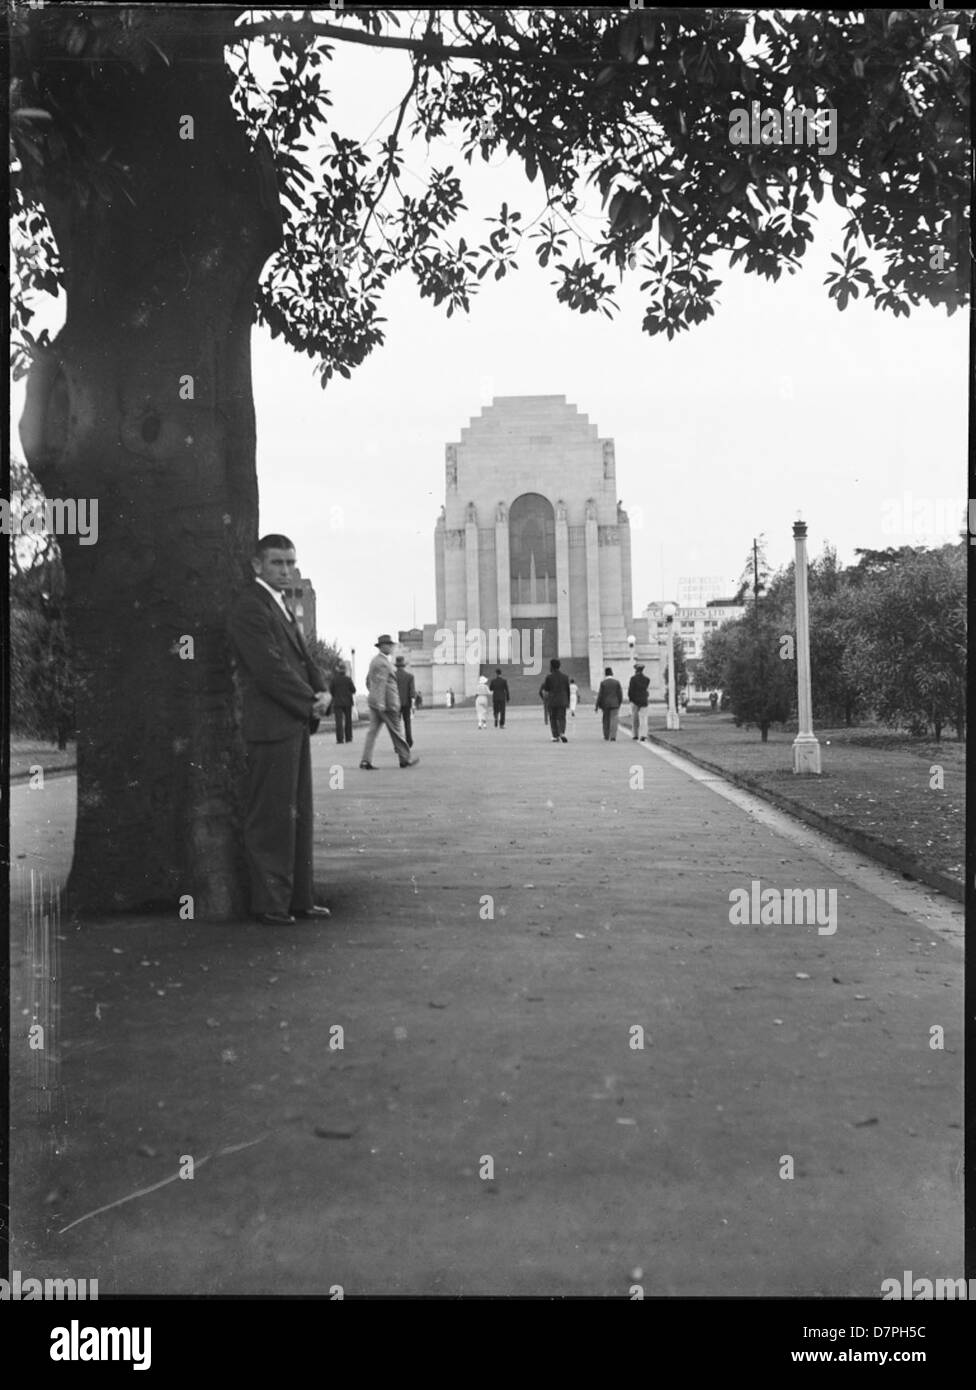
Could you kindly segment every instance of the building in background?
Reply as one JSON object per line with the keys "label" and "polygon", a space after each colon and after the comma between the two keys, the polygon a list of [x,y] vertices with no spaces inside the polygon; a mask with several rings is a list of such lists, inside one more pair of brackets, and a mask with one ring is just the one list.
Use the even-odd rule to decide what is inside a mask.
{"label": "building in background", "polygon": [[[436,623],[405,631],[402,646],[423,697],[439,705],[450,688],[458,699],[474,695],[479,675],[501,664],[516,701],[534,700],[552,656],[585,692],[597,688],[606,663],[628,679],[634,658],[643,661],[654,692],[663,692],[663,677],[656,635],[649,640],[646,622],[633,616],[630,523],[618,498],[614,443],[562,396],[495,397],[445,449],[445,502],[435,529]],[[481,633],[484,651],[469,645]]]}
{"label": "building in background", "polygon": [[[695,677],[702,656],[705,637],[725,624],[744,615],[746,607],[733,598],[717,596],[728,586],[720,579],[684,579],[678,581],[677,612],[674,619],[675,633],[682,639],[689,679],[688,683],[691,694],[708,693],[699,690]],[[663,612],[666,601],[662,599],[648,604],[644,614],[649,633],[663,645],[666,625]],[[699,602],[683,602],[689,595],[704,594],[711,591],[712,596]]]}
{"label": "building in background", "polygon": [[300,571],[296,566],[292,581],[283,591],[285,598],[295,614],[298,625],[307,643],[316,639],[316,595],[311,580],[301,575]]}

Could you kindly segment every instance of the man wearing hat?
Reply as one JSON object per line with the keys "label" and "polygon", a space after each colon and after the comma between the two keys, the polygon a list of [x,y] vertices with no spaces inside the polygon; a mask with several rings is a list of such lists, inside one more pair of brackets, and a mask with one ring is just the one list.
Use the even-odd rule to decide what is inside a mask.
{"label": "man wearing hat", "polygon": [[406,658],[402,655],[398,655],[395,659],[395,671],[398,688],[405,739],[409,747],[413,748],[412,729],[412,703],[416,693],[414,676],[406,669]]}
{"label": "man wearing hat", "polygon": [[647,741],[648,723],[648,693],[650,681],[644,674],[644,665],[638,663],[630,680],[628,690],[628,699],[631,705],[631,723],[633,740]]}
{"label": "man wearing hat", "polygon": [[368,703],[370,725],[366,737],[363,756],[359,766],[366,770],[373,770],[372,755],[378,733],[383,726],[388,729],[401,767],[413,766],[419,762],[419,758],[411,755],[410,749],[401,732],[400,723],[401,704],[395,665],[390,655],[395,644],[390,634],[382,634],[374,645],[379,649],[369,666],[367,677]]}

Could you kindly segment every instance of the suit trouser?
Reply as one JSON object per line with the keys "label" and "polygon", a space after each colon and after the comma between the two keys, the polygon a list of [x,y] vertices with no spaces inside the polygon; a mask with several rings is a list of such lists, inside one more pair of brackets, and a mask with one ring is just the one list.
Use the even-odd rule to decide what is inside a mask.
{"label": "suit trouser", "polygon": [[412,748],[413,744],[412,733],[412,712],[409,707],[404,706],[401,711],[401,715],[403,723],[404,738],[408,746]]}
{"label": "suit trouser", "polygon": [[301,911],[313,906],[313,811],[309,728],[305,725],[298,733],[282,740],[247,744],[248,778],[248,799],[244,830],[244,843],[251,888],[251,908],[254,913]]}
{"label": "suit trouser", "polygon": [[504,701],[498,702],[493,702],[493,715],[495,724],[500,727],[504,727],[505,721],[506,706]]}
{"label": "suit trouser", "polygon": [[619,708],[603,709],[603,733],[604,739],[616,739],[619,715]]}
{"label": "suit trouser", "polygon": [[631,702],[631,726],[633,739],[646,738],[648,731],[648,718],[649,710],[648,706],[638,706]]}
{"label": "suit trouser", "polygon": [[390,734],[396,752],[401,765],[410,760],[410,748],[403,737],[400,728],[400,717],[385,710],[381,711],[369,706],[370,725],[366,736],[362,761],[371,762],[376,739],[381,728],[386,727]]}
{"label": "suit trouser", "polygon": [[352,742],[353,738],[352,731],[352,708],[348,707],[334,707],[336,733],[337,743]]}
{"label": "suit trouser", "polygon": [[550,724],[553,738],[560,738],[565,736],[567,712],[567,708],[562,706],[550,707]]}

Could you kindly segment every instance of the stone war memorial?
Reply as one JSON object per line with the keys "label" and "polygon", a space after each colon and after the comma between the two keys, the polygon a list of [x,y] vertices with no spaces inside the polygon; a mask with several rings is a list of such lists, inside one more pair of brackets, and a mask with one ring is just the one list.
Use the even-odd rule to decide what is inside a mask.
{"label": "stone war memorial", "polygon": [[516,703],[534,703],[551,658],[558,657],[565,672],[576,680],[584,697],[597,688],[607,664],[626,686],[635,659],[644,662],[653,698],[663,698],[663,663],[656,633],[649,637],[646,619],[634,619],[631,577],[631,534],[629,518],[618,498],[614,443],[561,395],[496,397],[460,433],[460,441],[446,444],[445,499],[435,530],[436,622],[398,634],[422,696],[439,705],[451,689],[458,700],[474,696],[479,676],[501,666]]}

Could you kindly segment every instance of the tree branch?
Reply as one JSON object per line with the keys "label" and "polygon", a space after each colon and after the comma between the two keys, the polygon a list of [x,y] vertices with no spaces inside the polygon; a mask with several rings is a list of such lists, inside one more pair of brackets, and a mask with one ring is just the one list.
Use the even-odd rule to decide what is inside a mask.
{"label": "tree branch", "polygon": [[408,89],[400,104],[398,114],[389,144],[389,152],[385,174],[382,184],[370,205],[361,231],[356,244],[361,247],[364,243],[369,224],[377,207],[385,193],[391,179],[395,159],[398,149],[398,138],[409,102],[417,86],[419,78],[419,65],[414,64],[412,78]]}
{"label": "tree branch", "polygon": [[546,64],[575,70],[582,64],[614,65],[598,55],[582,55],[577,59],[542,53],[521,53],[513,48],[491,45],[452,46],[436,39],[425,38],[420,40],[388,35],[376,35],[327,23],[304,21],[286,25],[278,21],[263,21],[236,27],[231,32],[230,43],[261,37],[286,38],[293,35],[310,35],[374,47],[396,49],[435,59],[499,60],[524,64]]}

